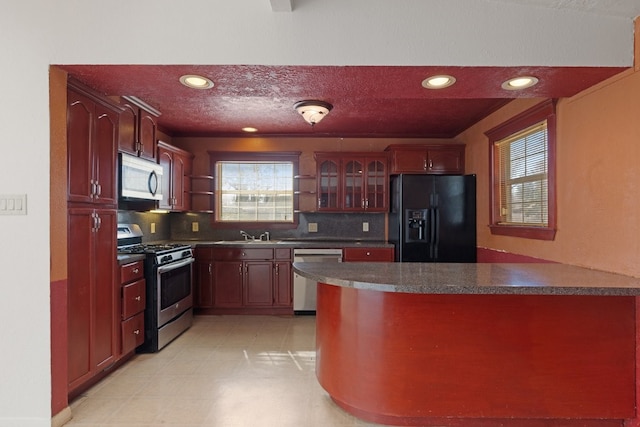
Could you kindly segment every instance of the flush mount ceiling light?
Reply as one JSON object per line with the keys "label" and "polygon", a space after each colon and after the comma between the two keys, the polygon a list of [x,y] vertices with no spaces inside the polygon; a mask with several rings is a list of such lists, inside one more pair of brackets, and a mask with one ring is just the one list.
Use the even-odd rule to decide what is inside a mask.
{"label": "flush mount ceiling light", "polygon": [[243,126],[242,131],[250,133],[253,133],[258,131],[258,129],[254,127],[244,127]]}
{"label": "flush mount ceiling light", "polygon": [[422,87],[430,89],[440,89],[448,87],[454,84],[456,81],[455,77],[448,75],[437,75],[426,78],[422,82]]}
{"label": "flush mount ceiling light", "polygon": [[197,75],[182,75],[179,80],[182,84],[190,88],[199,89],[208,89],[213,87],[214,85],[213,81],[205,77]]}
{"label": "flush mount ceiling light", "polygon": [[535,77],[531,76],[522,76],[520,77],[513,78],[506,81],[502,84],[502,88],[508,90],[519,90],[528,88],[533,86],[537,84],[539,80]]}
{"label": "flush mount ceiling light", "polygon": [[313,126],[321,121],[331,110],[333,106],[327,102],[314,100],[306,100],[294,103],[294,108],[304,119],[308,123]]}

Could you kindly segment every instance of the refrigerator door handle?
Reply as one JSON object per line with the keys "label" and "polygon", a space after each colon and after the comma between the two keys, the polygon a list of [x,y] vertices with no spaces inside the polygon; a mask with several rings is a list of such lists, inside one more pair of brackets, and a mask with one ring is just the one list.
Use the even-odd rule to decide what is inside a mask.
{"label": "refrigerator door handle", "polygon": [[431,208],[428,210],[429,222],[429,259],[433,260],[435,255],[434,253],[435,249],[435,208]]}
{"label": "refrigerator door handle", "polygon": [[439,209],[434,207],[433,212],[433,237],[434,257],[433,255],[434,260],[437,260],[438,256],[439,239],[440,221]]}

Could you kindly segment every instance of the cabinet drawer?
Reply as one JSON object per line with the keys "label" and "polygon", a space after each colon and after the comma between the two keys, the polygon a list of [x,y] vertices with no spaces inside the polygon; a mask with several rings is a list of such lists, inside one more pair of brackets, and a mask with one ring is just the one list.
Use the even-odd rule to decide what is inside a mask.
{"label": "cabinet drawer", "polygon": [[213,256],[215,260],[269,260],[273,259],[274,249],[272,248],[233,248],[230,247],[226,248],[215,248],[213,251]]}
{"label": "cabinet drawer", "polygon": [[276,249],[275,250],[275,259],[282,260],[291,260],[292,258],[291,251],[293,250],[286,248],[278,248]]}
{"label": "cabinet drawer", "polygon": [[344,262],[394,262],[394,255],[393,248],[352,248],[348,247],[343,249]]}
{"label": "cabinet drawer", "polygon": [[144,265],[142,260],[130,263],[120,266],[120,283],[126,283],[142,278],[144,275]]}
{"label": "cabinet drawer", "polygon": [[122,319],[126,319],[140,312],[144,311],[146,302],[146,294],[145,289],[146,283],[144,278],[122,287]]}
{"label": "cabinet drawer", "polygon": [[144,342],[144,316],[142,312],[126,320],[121,323],[122,337],[122,354],[126,354],[132,351]]}

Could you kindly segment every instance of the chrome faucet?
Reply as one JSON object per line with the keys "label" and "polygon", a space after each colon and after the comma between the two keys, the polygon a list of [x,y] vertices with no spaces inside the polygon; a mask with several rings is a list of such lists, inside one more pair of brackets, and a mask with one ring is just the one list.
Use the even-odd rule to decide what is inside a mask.
{"label": "chrome faucet", "polygon": [[[267,231],[263,232],[265,233],[260,234],[259,239],[260,240],[262,241],[263,240],[269,241],[270,239],[270,233]],[[263,238],[264,236],[264,240]]]}
{"label": "chrome faucet", "polygon": [[250,235],[244,231],[242,230],[240,230],[240,234],[244,237],[245,241],[248,241],[250,237],[252,239],[250,240],[255,240],[255,236]]}

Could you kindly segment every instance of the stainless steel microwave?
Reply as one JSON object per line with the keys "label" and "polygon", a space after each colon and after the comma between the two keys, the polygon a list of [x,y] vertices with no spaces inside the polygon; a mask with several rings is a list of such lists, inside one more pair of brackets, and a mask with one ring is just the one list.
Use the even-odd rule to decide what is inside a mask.
{"label": "stainless steel microwave", "polygon": [[119,195],[121,199],[128,200],[162,200],[162,181],[163,169],[161,165],[145,159],[140,158],[124,153],[119,153]]}

